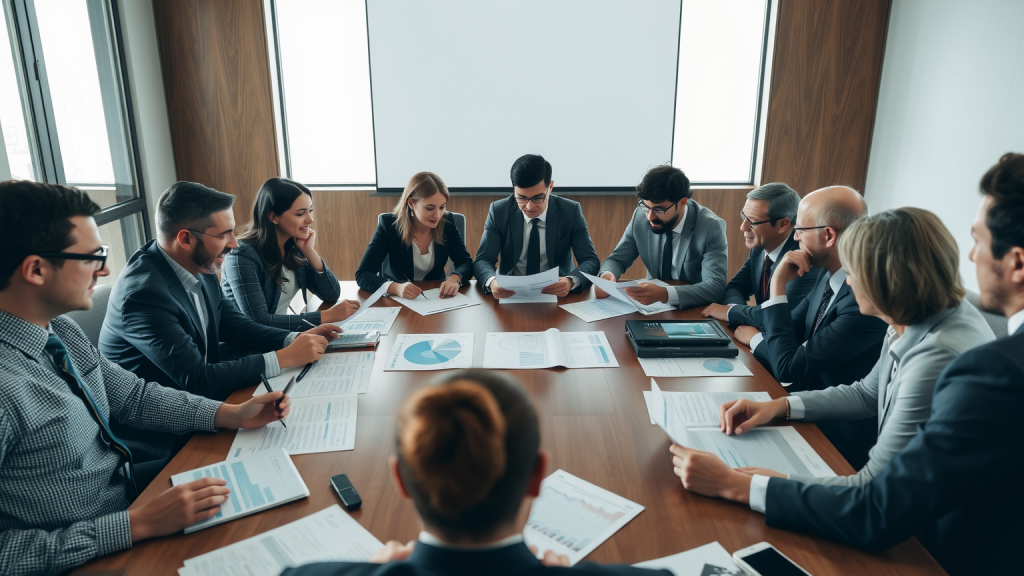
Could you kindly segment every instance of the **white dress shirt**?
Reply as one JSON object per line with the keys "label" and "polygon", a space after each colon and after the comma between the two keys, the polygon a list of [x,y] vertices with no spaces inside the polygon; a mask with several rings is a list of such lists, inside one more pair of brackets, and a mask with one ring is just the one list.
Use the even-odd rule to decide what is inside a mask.
{"label": "white dress shirt", "polygon": [[[521,254],[515,269],[515,275],[522,276],[526,275],[528,249],[530,236],[532,229],[531,219],[526,218],[524,214],[524,223],[523,246]],[[549,268],[546,250],[546,224],[547,206],[544,210],[538,217],[538,222],[540,257],[539,267],[540,271],[545,271]]]}
{"label": "white dress shirt", "polygon": [[[828,281],[833,293],[826,308],[825,313],[829,310],[834,302],[848,275],[847,271],[841,268],[831,275]],[[788,298],[785,294],[770,299],[761,304],[761,310],[779,304],[788,303]],[[751,353],[763,340],[763,334],[759,333],[751,338],[750,345]],[[814,305],[817,309],[817,304],[809,302],[809,305]]]}
{"label": "white dress shirt", "polygon": [[[681,243],[681,234],[686,220],[687,204],[684,202],[678,223],[672,230],[672,240],[673,244],[672,253],[672,279],[676,279],[680,277],[679,268],[681,265],[679,252]],[[678,292],[675,290],[667,290],[668,298],[668,304],[678,308]],[[659,243],[659,247],[657,260],[659,263],[654,265],[660,265],[660,257],[664,252],[665,243],[668,237],[668,233],[664,233]],[[661,270],[658,270],[658,274],[653,274],[650,276],[657,277]]]}
{"label": "white dress shirt", "polygon": [[[786,240],[783,240],[777,247],[767,254],[767,257],[770,258],[774,265],[778,263],[779,256],[784,247],[786,243]],[[758,273],[763,274],[763,259],[762,264],[760,271],[751,271],[751,274]],[[727,309],[727,314],[732,308],[737,304],[730,304]]]}
{"label": "white dress shirt", "polygon": [[291,314],[290,305],[295,296],[300,290],[297,280],[295,271],[291,270],[286,267],[282,266],[281,274],[285,281],[284,283],[279,285],[281,293],[276,312],[276,314],[283,315]]}
{"label": "white dress shirt", "polygon": [[1009,317],[1007,326],[1009,335],[1013,335],[1020,327],[1022,325],[1024,325],[1024,308]]}
{"label": "white dress shirt", "polygon": [[418,246],[414,242],[413,247],[413,255],[414,281],[422,281],[425,277],[434,267],[434,242],[432,239],[425,254],[421,254]]}

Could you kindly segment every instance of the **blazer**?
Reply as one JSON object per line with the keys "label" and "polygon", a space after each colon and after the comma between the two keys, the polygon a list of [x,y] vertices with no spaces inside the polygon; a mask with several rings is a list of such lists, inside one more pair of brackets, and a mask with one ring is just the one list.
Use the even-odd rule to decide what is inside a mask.
{"label": "blazer", "polygon": [[[741,325],[748,325],[763,329],[760,306],[763,302],[762,293],[763,268],[766,254],[763,248],[753,248],[740,271],[728,282],[722,303],[727,305],[732,304],[727,315],[731,328]],[[788,282],[786,289],[791,312],[814,287],[823,269],[816,268]],[[784,243],[778,257],[769,269],[773,275],[778,263],[787,252],[799,249],[799,243],[791,235]],[[755,296],[756,306],[747,306],[750,296]]]}
{"label": "blazer", "polygon": [[[276,314],[281,295],[281,285],[270,277],[266,265],[256,247],[249,242],[240,242],[238,248],[233,249],[225,258],[221,273],[221,286],[225,299],[230,301],[248,318],[261,324],[297,332],[304,332],[308,327],[302,320],[306,320],[317,326],[322,323],[320,311],[315,311],[298,314]],[[295,270],[295,277],[305,302],[307,289],[326,302],[338,301],[341,294],[339,281],[324,262],[324,272],[318,272],[307,262]]]}
{"label": "blazer", "polygon": [[721,301],[726,289],[728,261],[728,246],[725,221],[690,198],[687,204],[685,220],[681,233],[680,244],[675,253],[675,267],[681,271],[679,278],[661,278],[662,249],[658,247],[662,237],[653,232],[644,212],[640,208],[636,208],[617,246],[601,266],[601,271],[608,271],[618,278],[630,267],[639,255],[646,268],[648,279],[675,280],[682,281],[690,285],[669,287],[678,294],[678,309],[684,309]]}
{"label": "blazer", "polygon": [[[852,289],[845,283],[841,286],[815,334],[811,334],[821,300],[831,275],[822,273],[812,291],[791,311],[782,304],[761,309],[764,339],[754,350],[755,357],[772,372],[777,381],[791,383],[789,391],[816,390],[856,381],[868,375],[879,357],[887,325],[878,318],[862,315]],[[818,427],[856,470],[867,464],[869,450],[877,439],[877,423],[873,418],[859,421],[824,421]]]}
{"label": "blazer", "polygon": [[524,543],[520,543],[489,550],[458,550],[441,548],[418,541],[407,560],[382,564],[337,562],[312,564],[286,570],[281,576],[455,576],[500,575],[553,575],[564,574],[601,576],[605,575],[642,576],[657,574],[670,576],[671,572],[664,570],[652,570],[623,565],[601,565],[585,562],[571,568],[561,567],[546,567],[532,554]]}
{"label": "blazer", "polygon": [[878,417],[878,439],[868,454],[868,463],[855,475],[828,477],[789,475],[790,479],[808,484],[864,485],[880,472],[888,462],[916,436],[919,426],[927,420],[931,410],[934,388],[939,376],[949,363],[968,350],[994,340],[995,336],[980,312],[965,299],[959,306],[935,313],[921,322],[907,327],[901,337],[890,327],[877,363],[867,377],[850,385],[834,386],[823,390],[796,392],[804,406],[804,420],[810,421],[824,419],[853,420]]}
{"label": "blazer", "polygon": [[936,383],[930,418],[920,426],[920,431],[869,484],[849,487],[810,485],[779,478],[768,479],[766,521],[769,526],[817,534],[873,550],[885,550],[915,534],[949,574],[954,576],[979,573],[1008,574],[1020,572],[1020,559],[1013,552],[1024,538],[1024,494],[1018,488],[1024,472],[1023,433],[1019,425],[1019,408],[1024,402],[1024,326],[1011,335],[966,352],[949,364]]}
{"label": "blazer", "polygon": [[[242,315],[229,300],[223,299],[217,278],[214,274],[201,274],[201,286],[207,305],[208,330],[204,334],[198,313],[191,299],[155,241],[151,240],[133,254],[112,289],[100,335],[99,348],[104,356],[145,380],[222,401],[233,391],[256,383],[266,367],[262,353],[281,349],[290,332],[256,323]],[[132,450],[137,462],[167,457],[173,450],[176,438],[168,433],[136,430],[112,423],[113,430]],[[222,359],[219,341],[225,341],[237,347],[260,352],[232,360]]]}
{"label": "blazer", "polygon": [[[402,283],[412,281],[414,277],[413,246],[404,243],[395,225],[396,217],[392,214],[382,214],[378,221],[378,225],[355,274],[358,286],[365,291],[374,292],[388,280]],[[472,259],[450,212],[443,215],[444,244],[434,244],[434,267],[423,279],[427,281],[445,281],[444,268],[450,258],[455,266],[454,273],[459,274],[461,279],[460,285],[467,285],[473,274]]]}
{"label": "blazer", "polygon": [[[591,284],[581,273],[597,275],[599,262],[579,203],[559,196],[549,195],[545,227],[545,242],[546,256],[550,267],[558,266],[560,276],[571,276],[576,279],[574,292],[580,292]],[[512,196],[491,203],[480,244],[473,265],[478,284],[486,294],[490,292],[486,282],[498,272],[503,275],[511,275],[521,256],[524,244],[525,217]],[[578,265],[573,268],[573,255]]]}

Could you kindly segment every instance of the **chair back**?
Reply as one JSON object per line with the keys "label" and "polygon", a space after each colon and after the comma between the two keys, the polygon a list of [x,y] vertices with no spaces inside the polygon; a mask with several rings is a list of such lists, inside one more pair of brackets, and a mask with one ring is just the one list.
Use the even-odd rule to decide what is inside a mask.
{"label": "chair back", "polygon": [[76,322],[83,331],[94,346],[98,347],[100,332],[105,315],[111,291],[111,286],[100,284],[96,284],[94,288],[93,297],[93,307],[89,310],[82,310],[69,312],[66,315]]}
{"label": "chair back", "polygon": [[967,290],[966,300],[979,310],[997,338],[1001,338],[1008,335],[1008,322],[1007,318],[1001,315],[993,314],[985,311],[978,307],[978,303],[980,295],[972,290]]}

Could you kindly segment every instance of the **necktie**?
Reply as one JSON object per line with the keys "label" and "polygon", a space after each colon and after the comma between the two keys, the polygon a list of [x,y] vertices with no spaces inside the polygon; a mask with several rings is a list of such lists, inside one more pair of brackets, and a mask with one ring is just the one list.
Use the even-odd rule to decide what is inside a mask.
{"label": "necktie", "polygon": [[672,280],[673,278],[672,270],[673,258],[673,231],[670,231],[665,234],[665,238],[666,238],[663,251],[661,279],[664,280]]}
{"label": "necktie", "polygon": [[540,271],[540,259],[539,218],[535,218],[531,220],[531,228],[527,252],[526,273],[528,275],[538,274]]}
{"label": "necktie", "polygon": [[52,357],[62,373],[62,378],[68,383],[72,390],[85,404],[90,414],[99,425],[102,438],[106,444],[118,453],[122,459],[128,486],[129,498],[134,500],[138,493],[131,453],[127,445],[113,434],[105,417],[98,408],[87,386],[80,379],[66,348],[60,339],[54,334],[49,334],[44,350]]}
{"label": "necktie", "polygon": [[766,255],[765,257],[761,287],[761,302],[767,300],[769,295],[769,287],[772,273],[771,272],[771,267],[773,263],[770,256]]}
{"label": "necktie", "polygon": [[825,315],[830,300],[834,292],[832,291],[830,283],[826,283],[825,291],[819,307],[814,325],[811,334],[813,335],[817,330]]}

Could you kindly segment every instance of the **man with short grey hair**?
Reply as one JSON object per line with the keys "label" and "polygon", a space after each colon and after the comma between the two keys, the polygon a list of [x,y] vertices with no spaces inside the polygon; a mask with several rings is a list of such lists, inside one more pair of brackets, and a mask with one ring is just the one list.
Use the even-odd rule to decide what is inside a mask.
{"label": "man with short grey hair", "polygon": [[[800,196],[785,183],[767,183],[749,192],[744,206],[740,213],[741,221],[740,229],[744,237],[744,242],[750,253],[744,265],[728,284],[722,304],[711,304],[704,309],[702,314],[729,323],[731,327],[746,325],[761,329],[760,306],[767,299],[771,278],[779,262],[786,253],[799,248],[799,243],[792,237]],[[821,270],[816,268],[810,273],[792,280],[787,287],[790,309],[795,308],[816,283]],[[755,300],[755,306],[746,305],[752,295]]]}

